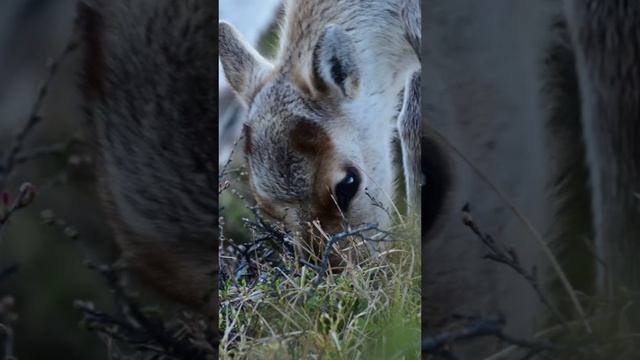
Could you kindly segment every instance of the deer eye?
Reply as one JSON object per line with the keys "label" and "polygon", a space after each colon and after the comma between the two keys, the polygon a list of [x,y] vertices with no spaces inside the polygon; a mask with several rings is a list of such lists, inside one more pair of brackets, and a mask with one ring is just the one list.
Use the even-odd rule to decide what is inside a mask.
{"label": "deer eye", "polygon": [[344,212],[347,210],[350,203],[353,198],[357,193],[360,185],[360,177],[357,170],[355,168],[349,167],[345,176],[336,186],[335,191],[336,200],[340,209]]}

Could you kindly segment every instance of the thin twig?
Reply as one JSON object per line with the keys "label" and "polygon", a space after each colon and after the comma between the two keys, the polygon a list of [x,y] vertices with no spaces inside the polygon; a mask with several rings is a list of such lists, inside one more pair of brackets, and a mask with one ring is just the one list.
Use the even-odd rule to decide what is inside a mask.
{"label": "thin twig", "polygon": [[13,353],[14,333],[12,327],[7,324],[0,323],[0,339],[2,339],[2,350],[3,348],[2,355],[2,360],[15,360]]}
{"label": "thin twig", "polygon": [[9,194],[5,192],[1,193],[0,206],[0,243],[1,243],[5,228],[10,219],[17,211],[26,207],[32,202],[36,194],[34,186],[30,183],[23,183],[20,188],[18,195],[14,201],[9,206]]}
{"label": "thin twig", "polygon": [[0,299],[0,360],[15,360],[14,349],[15,336],[14,331],[11,325],[17,318],[16,314],[13,311],[15,301],[12,297],[8,296]]}
{"label": "thin twig", "polygon": [[565,317],[551,302],[541,289],[536,272],[535,266],[530,273],[523,268],[516,252],[513,248],[508,248],[504,249],[500,248],[491,235],[483,233],[477,224],[473,220],[467,207],[465,207],[463,218],[463,223],[476,234],[485,246],[489,249],[490,253],[484,258],[506,265],[524,278],[537,294],[540,300],[561,322],[567,331],[569,331],[568,323]]}
{"label": "thin twig", "polygon": [[356,237],[360,238],[364,240],[369,240],[363,233],[369,231],[376,230],[380,231],[377,225],[373,224],[368,224],[354,230],[346,231],[342,232],[334,235],[326,242],[322,257],[320,268],[320,271],[314,283],[314,287],[317,287],[323,279],[328,270],[329,263],[329,259],[333,251],[333,246],[339,242],[344,240],[350,237]]}
{"label": "thin twig", "polygon": [[[194,345],[195,339],[188,338],[182,339],[169,332],[164,321],[147,316],[134,297],[129,294],[121,278],[121,272],[127,269],[119,264],[111,265],[100,265],[100,261],[80,239],[78,231],[63,220],[58,218],[50,211],[45,211],[42,216],[45,223],[61,227],[67,237],[73,241],[80,253],[87,267],[101,275],[112,292],[118,315],[112,315],[95,310],[92,303],[81,301],[75,301],[75,307],[83,312],[85,322],[91,329],[99,332],[110,338],[128,343],[143,351],[151,351],[157,348],[160,354],[181,359],[206,359],[211,358],[204,349]],[[197,335],[205,333],[199,331]]]}
{"label": "thin twig", "polygon": [[586,314],[577,298],[576,293],[567,276],[557,260],[551,249],[531,222],[518,209],[508,196],[495,185],[479,168],[439,131],[430,127],[429,131],[435,135],[464,161],[480,179],[488,185],[499,197],[524,225],[541,247],[568,294],[586,329],[591,334],[592,330],[587,320]]}
{"label": "thin twig", "polygon": [[486,318],[484,319],[477,319],[473,321],[456,331],[444,332],[435,336],[427,337],[422,340],[422,348],[423,354],[435,354],[442,355],[441,351],[450,344],[462,342],[467,340],[485,337],[494,337],[506,343],[520,348],[539,351],[540,352],[577,351],[578,349],[571,347],[557,344],[542,340],[536,341],[521,339],[507,334],[503,331],[504,321],[502,318]]}
{"label": "thin twig", "polygon": [[[227,169],[231,162],[232,162],[234,154],[239,142],[242,140],[243,136],[241,134],[234,142],[228,158],[223,166],[219,175],[219,182],[222,182],[223,177],[226,175]],[[222,190],[218,191],[221,192]]]}
{"label": "thin twig", "polygon": [[[26,122],[14,138],[12,145],[7,154],[0,168],[0,189],[5,189],[9,177],[17,161],[19,152],[22,148],[24,141],[29,134],[42,119],[41,111],[52,81],[55,76],[60,65],[64,59],[78,47],[76,39],[76,31],[74,30],[71,34],[67,44],[60,54],[49,61],[47,65],[47,73],[44,80],[39,89],[37,97]],[[78,21],[77,18],[74,22],[74,29],[77,25]]]}

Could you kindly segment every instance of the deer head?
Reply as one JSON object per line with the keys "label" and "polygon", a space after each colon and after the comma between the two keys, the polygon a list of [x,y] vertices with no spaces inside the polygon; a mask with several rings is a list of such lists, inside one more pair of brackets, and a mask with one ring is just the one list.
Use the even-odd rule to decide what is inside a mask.
{"label": "deer head", "polygon": [[309,58],[281,58],[275,64],[268,61],[252,48],[230,24],[222,22],[219,27],[220,57],[228,82],[247,107],[247,116],[244,127],[245,154],[248,160],[251,188],[258,204],[265,213],[282,221],[293,229],[301,229],[301,225],[317,219],[326,232],[335,233],[365,223],[376,223],[384,228],[390,220],[385,209],[391,206],[390,192],[391,176],[390,138],[385,138],[387,132],[391,133],[391,124],[382,129],[373,122],[358,117],[357,104],[361,94],[361,73],[357,55],[351,37],[338,26],[329,24],[311,38]]}

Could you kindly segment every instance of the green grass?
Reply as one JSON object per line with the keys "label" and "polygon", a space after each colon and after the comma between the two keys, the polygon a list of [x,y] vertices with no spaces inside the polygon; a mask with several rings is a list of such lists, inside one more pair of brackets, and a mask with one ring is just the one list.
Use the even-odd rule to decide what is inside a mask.
{"label": "green grass", "polygon": [[[312,267],[301,265],[295,255],[280,253],[280,262],[276,265],[267,261],[258,265],[260,274],[237,280],[230,277],[219,289],[221,343],[219,359],[416,359],[420,358],[421,310],[420,228],[416,222],[405,219],[390,229],[393,240],[383,253],[358,262],[345,258],[346,268],[339,274],[329,273],[318,282],[318,273]],[[234,255],[227,252],[229,244],[250,244],[264,235],[246,227],[246,220],[255,220],[248,207],[252,202],[246,188],[247,175],[239,169],[228,173],[237,175],[231,186],[220,194],[222,229],[222,257],[234,264]],[[273,57],[278,47],[278,27],[275,22],[260,40],[259,49],[267,57]],[[397,206],[402,207],[404,203],[401,199]],[[287,269],[285,274],[279,269]]]}
{"label": "green grass", "polygon": [[[421,275],[419,229],[415,222],[407,221],[390,229],[391,239],[384,251],[356,263],[344,256],[345,268],[339,274],[328,272],[318,281],[319,275],[313,265],[302,265],[296,255],[283,251],[277,264],[267,261],[257,265],[259,274],[237,278],[232,275],[219,288],[220,311],[219,322],[221,332],[220,359],[419,359],[420,353]],[[232,191],[230,187],[220,198],[224,225],[222,244],[250,243],[263,235],[242,225],[243,219],[252,220],[246,199],[240,191]],[[228,262],[234,262],[233,255],[223,250],[222,255]]]}

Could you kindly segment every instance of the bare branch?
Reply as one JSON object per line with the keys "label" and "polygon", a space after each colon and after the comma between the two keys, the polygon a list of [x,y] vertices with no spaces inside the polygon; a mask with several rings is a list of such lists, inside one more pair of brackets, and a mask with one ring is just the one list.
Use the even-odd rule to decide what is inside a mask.
{"label": "bare branch", "polygon": [[212,319],[207,318],[191,320],[194,325],[175,321],[174,327],[184,328],[194,328],[189,331],[182,331],[180,335],[171,330],[171,324],[158,317],[151,316],[141,307],[136,298],[129,293],[120,274],[127,269],[119,264],[107,265],[100,265],[100,262],[84,244],[77,230],[65,221],[56,217],[51,210],[43,212],[42,216],[45,223],[60,227],[68,239],[72,240],[80,252],[86,266],[101,275],[113,295],[113,300],[116,306],[117,314],[113,315],[96,310],[92,302],[82,301],[75,301],[74,306],[83,313],[83,323],[91,330],[95,331],[112,340],[124,342],[141,351],[154,352],[166,358],[187,359],[212,359],[217,349],[214,345],[215,339],[209,338],[211,334],[207,327],[217,326]]}
{"label": "bare branch", "polygon": [[586,318],[586,314],[581,304],[577,298],[576,292],[563,269],[550,248],[540,233],[533,225],[526,216],[520,212],[518,208],[502,190],[477,166],[455,145],[445,136],[434,128],[429,128],[430,132],[435,135],[447,146],[465,162],[477,176],[493,190],[516,217],[522,222],[538,243],[554,269],[576,310],[583,322],[585,329],[590,333],[592,330]]}
{"label": "bare branch", "polygon": [[506,265],[525,279],[537,294],[540,300],[561,322],[567,331],[569,331],[568,323],[565,317],[551,302],[543,292],[539,283],[535,265],[530,272],[523,268],[515,249],[508,247],[502,248],[497,244],[491,235],[483,233],[477,224],[473,220],[467,205],[463,210],[463,220],[464,225],[471,229],[488,249],[489,253],[485,255],[485,258],[493,261],[499,263]]}
{"label": "bare branch", "polygon": [[9,220],[17,211],[26,207],[32,202],[36,194],[35,187],[30,183],[26,182],[21,185],[18,195],[14,201],[10,204],[10,197],[8,193],[4,192],[1,193],[0,206],[0,244],[1,242],[5,227]]}
{"label": "bare branch", "polygon": [[41,111],[52,81],[56,74],[59,66],[68,55],[78,48],[75,29],[78,23],[77,18],[74,22],[74,28],[66,45],[60,53],[48,62],[47,67],[47,73],[40,87],[34,104],[27,120],[23,126],[14,137],[11,147],[8,151],[3,162],[0,165],[0,189],[6,188],[7,183],[15,165],[19,162],[19,154],[23,146],[24,141],[33,129],[41,122],[42,118]]}
{"label": "bare branch", "polygon": [[517,338],[503,332],[504,318],[498,317],[488,318],[476,319],[471,321],[460,329],[455,331],[444,332],[434,336],[423,338],[422,343],[423,354],[431,354],[446,358],[454,359],[456,358],[447,346],[451,344],[458,343],[473,339],[488,337],[494,337],[508,344],[516,346],[523,349],[527,349],[536,353],[545,352],[574,352],[579,351],[577,348],[556,344],[543,340],[535,341]]}
{"label": "bare branch", "polygon": [[10,295],[0,299],[0,360],[15,360],[14,349],[14,332],[11,324],[17,319],[17,315],[14,313],[13,309],[15,301]]}

